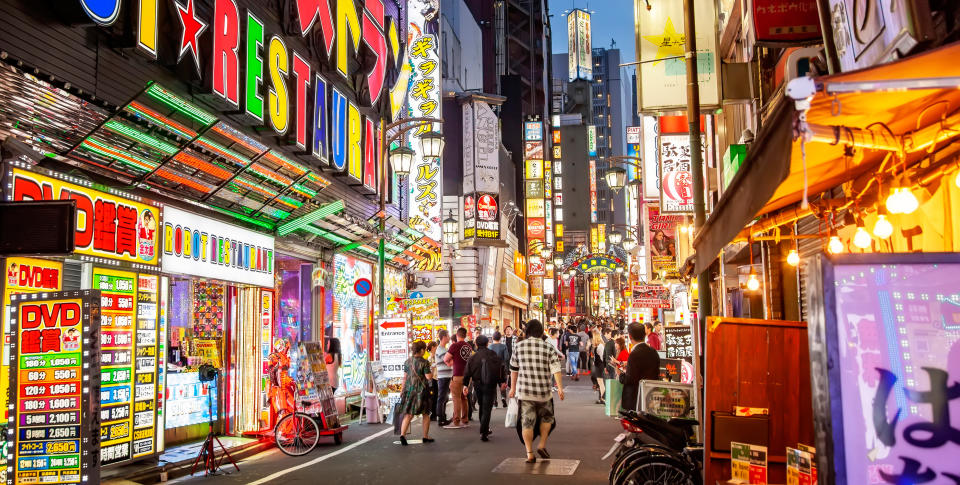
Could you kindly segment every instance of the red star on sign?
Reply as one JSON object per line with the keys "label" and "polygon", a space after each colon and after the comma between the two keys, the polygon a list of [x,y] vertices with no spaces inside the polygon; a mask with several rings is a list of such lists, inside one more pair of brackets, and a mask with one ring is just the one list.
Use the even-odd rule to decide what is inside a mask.
{"label": "red star on sign", "polygon": [[178,63],[189,49],[192,53],[194,62],[198,73],[200,72],[199,49],[199,37],[208,25],[196,17],[196,13],[194,7],[194,0],[187,0],[187,6],[183,7],[178,3],[176,4],[182,28],[181,44],[178,59]]}

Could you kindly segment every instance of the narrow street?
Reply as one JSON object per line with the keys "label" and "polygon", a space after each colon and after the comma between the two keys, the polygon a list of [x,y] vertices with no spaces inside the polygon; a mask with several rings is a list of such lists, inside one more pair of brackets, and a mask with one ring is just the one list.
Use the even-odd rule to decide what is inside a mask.
{"label": "narrow street", "polygon": [[542,475],[551,462],[541,459],[534,465],[524,465],[527,474],[500,474],[492,471],[507,458],[524,458],[524,449],[514,430],[503,428],[504,408],[494,409],[492,420],[494,432],[489,442],[480,442],[478,421],[472,421],[469,428],[457,430],[431,428],[431,435],[438,441],[427,445],[411,442],[419,439],[421,429],[418,422],[409,435],[411,444],[404,449],[387,425],[352,425],[345,434],[343,445],[337,446],[329,439],[323,440],[314,452],[302,458],[289,457],[274,449],[238,463],[242,471],[213,477],[196,476],[180,478],[167,483],[198,485],[205,484],[313,484],[323,477],[336,477],[349,483],[378,484],[455,484],[459,485],[489,483],[570,483],[583,484],[606,483],[610,462],[600,460],[620,428],[616,420],[605,415],[602,406],[593,403],[597,396],[586,376],[578,382],[567,382],[566,401],[556,403],[557,425],[547,446],[554,460],[580,460],[572,476]]}

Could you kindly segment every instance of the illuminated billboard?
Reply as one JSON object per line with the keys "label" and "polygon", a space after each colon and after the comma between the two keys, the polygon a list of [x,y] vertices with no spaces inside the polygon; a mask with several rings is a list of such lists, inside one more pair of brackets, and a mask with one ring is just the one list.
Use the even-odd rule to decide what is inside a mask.
{"label": "illuminated billboard", "polygon": [[573,81],[579,79],[590,81],[593,79],[592,67],[591,26],[591,16],[586,10],[575,9],[567,15],[568,33],[568,58],[569,80]]}

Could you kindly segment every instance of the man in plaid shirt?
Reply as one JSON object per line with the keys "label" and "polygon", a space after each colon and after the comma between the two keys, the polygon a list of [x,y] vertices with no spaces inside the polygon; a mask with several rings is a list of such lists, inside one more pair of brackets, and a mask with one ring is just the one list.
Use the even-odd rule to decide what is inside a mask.
{"label": "man in plaid shirt", "polygon": [[555,347],[543,339],[543,325],[537,320],[530,320],[526,326],[526,339],[515,344],[510,362],[511,376],[510,398],[516,397],[520,400],[519,415],[521,430],[527,454],[527,463],[536,463],[536,456],[533,451],[534,430],[539,420],[540,441],[536,453],[547,460],[550,456],[545,447],[550,430],[555,422],[553,402],[551,394],[551,378],[555,381],[560,399],[565,397],[561,375],[561,359]]}

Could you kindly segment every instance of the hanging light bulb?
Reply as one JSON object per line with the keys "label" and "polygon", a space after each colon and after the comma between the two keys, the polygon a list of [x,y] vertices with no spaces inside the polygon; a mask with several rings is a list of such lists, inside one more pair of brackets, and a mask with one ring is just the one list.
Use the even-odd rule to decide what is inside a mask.
{"label": "hanging light bulb", "polygon": [[909,182],[906,177],[902,175],[894,184],[890,194],[886,200],[886,208],[892,214],[912,214],[919,206],[919,202],[909,186]]}
{"label": "hanging light bulb", "polygon": [[885,203],[887,211],[892,214],[897,214],[902,212],[901,205],[901,187],[894,187],[891,191],[886,200]]}
{"label": "hanging light bulb", "polygon": [[838,254],[844,252],[844,245],[840,240],[838,236],[834,235],[830,237],[828,244],[828,251],[832,254]]}
{"label": "hanging light bulb", "polygon": [[887,217],[885,213],[880,213],[875,224],[873,228],[873,233],[877,238],[885,239],[891,236],[893,232],[893,227]]}
{"label": "hanging light bulb", "polygon": [[955,179],[955,184],[959,189],[960,187],[960,172],[959,170]]}
{"label": "hanging light bulb", "polygon": [[760,287],[760,282],[758,279],[757,275],[752,268],[746,284],[747,289],[751,291],[757,291]]}
{"label": "hanging light bulb", "polygon": [[870,247],[871,243],[871,239],[870,235],[866,230],[863,223],[862,219],[857,218],[857,226],[855,234],[853,240],[854,245],[862,249],[866,249]]}
{"label": "hanging light bulb", "polygon": [[909,187],[903,187],[901,190],[900,202],[901,206],[901,213],[906,214],[910,214],[917,210],[919,206],[919,202],[918,200]]}
{"label": "hanging light bulb", "polygon": [[789,251],[787,258],[787,263],[790,265],[795,267],[799,265],[800,259],[799,255],[796,249],[793,249]]}

